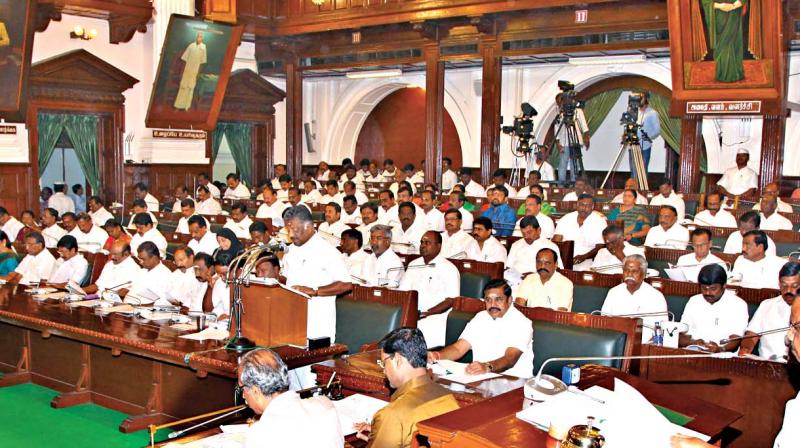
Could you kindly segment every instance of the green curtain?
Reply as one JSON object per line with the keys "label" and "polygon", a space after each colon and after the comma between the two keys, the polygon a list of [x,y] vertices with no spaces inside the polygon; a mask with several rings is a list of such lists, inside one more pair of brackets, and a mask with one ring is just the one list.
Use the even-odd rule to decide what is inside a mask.
{"label": "green curtain", "polygon": [[66,114],[62,116],[64,129],[73,145],[77,158],[88,182],[91,186],[96,195],[100,193],[100,172],[98,159],[97,136],[98,117],[91,115],[80,115]]}
{"label": "green curtain", "polygon": [[[619,98],[623,90],[621,89],[613,89],[608,91],[602,92],[586,100],[583,111],[585,117],[589,128],[590,137],[594,134],[603,122]],[[549,158],[549,163],[557,168],[560,158],[560,153],[554,148]]]}
{"label": "green curtain", "polygon": [[216,159],[225,131],[224,123],[217,123],[212,135],[212,152],[211,163],[213,164]]}
{"label": "green curtain", "polygon": [[43,173],[48,164],[63,129],[63,114],[40,113],[38,114],[37,133],[39,159],[38,163],[39,167],[39,174]]}
{"label": "green curtain", "polygon": [[236,166],[242,180],[249,186],[253,185],[251,177],[252,166],[251,127],[249,124],[241,123],[222,123],[224,134],[227,139],[230,150]]}
{"label": "green curtain", "polygon": [[664,139],[667,145],[673,149],[676,153],[680,153],[680,146],[681,124],[680,120],[669,117],[670,99],[653,92],[650,98],[650,103],[654,110],[658,113],[661,126],[661,135]]}

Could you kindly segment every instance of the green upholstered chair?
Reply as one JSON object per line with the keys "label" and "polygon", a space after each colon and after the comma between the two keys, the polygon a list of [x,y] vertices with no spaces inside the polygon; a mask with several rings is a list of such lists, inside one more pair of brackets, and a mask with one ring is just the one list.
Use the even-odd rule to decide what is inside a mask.
{"label": "green upholstered chair", "polygon": [[[457,341],[468,323],[474,317],[476,313],[457,310],[453,310],[448,314],[446,326],[445,341],[445,345],[449,345]],[[472,352],[468,351],[458,362],[472,362]]]}
{"label": "green upholstered chair", "polygon": [[[537,373],[542,364],[548,359],[556,357],[599,356],[624,356],[627,339],[626,333],[609,329],[588,328],[560,323],[536,320],[533,324],[534,331],[533,346],[534,359],[533,368],[533,374]],[[563,362],[554,362],[547,365],[543,373],[553,375],[559,378],[563,365],[570,363],[581,365],[587,363],[598,364],[621,369],[622,361],[614,360],[612,361]]]}
{"label": "green upholstered chair", "polygon": [[683,312],[690,297],[685,295],[665,295],[665,299],[667,303],[667,309],[674,314],[674,321],[680,321],[682,317]]}
{"label": "green upholstered chair", "polygon": [[357,353],[363,345],[376,342],[383,338],[386,334],[395,329],[401,327],[401,323],[403,310],[401,305],[384,304],[376,302],[360,301],[344,298],[336,299],[336,342],[347,345],[349,353]]}
{"label": "green upholstered chair", "polygon": [[792,252],[796,251],[799,245],[795,242],[784,242],[776,241],[776,251],[778,256],[788,256]]}
{"label": "green upholstered chair", "polygon": [[659,271],[659,276],[667,278],[667,274],[664,270],[669,268],[669,262],[665,260],[653,259],[648,259],[648,268],[655,269]]}
{"label": "green upholstered chair", "polygon": [[460,295],[467,297],[477,298],[479,299],[483,297],[483,290],[485,286],[491,280],[489,276],[470,272],[461,272],[460,279]]}
{"label": "green upholstered chair", "polygon": [[584,313],[589,314],[593,311],[600,310],[605,300],[609,288],[587,285],[583,285],[575,284],[573,291],[573,300],[572,311],[578,313]]}
{"label": "green upholstered chair", "polygon": [[686,201],[685,202],[685,212],[686,214],[694,216],[698,210],[698,206],[699,204],[697,200],[688,200]]}

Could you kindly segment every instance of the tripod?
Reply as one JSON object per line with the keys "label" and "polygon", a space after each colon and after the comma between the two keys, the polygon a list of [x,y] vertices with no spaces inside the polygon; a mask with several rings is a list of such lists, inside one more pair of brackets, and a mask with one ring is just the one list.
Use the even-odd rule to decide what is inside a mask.
{"label": "tripod", "polygon": [[[570,149],[570,157],[575,178],[582,177],[585,173],[582,159],[581,146],[577,131],[575,128],[574,117],[569,117],[562,114],[560,119],[559,125],[555,132],[553,141],[548,152],[550,155],[555,146],[559,135],[566,125],[566,133],[567,141],[565,146]],[[566,172],[563,177],[566,179]],[[569,163],[566,167],[569,168]]]}
{"label": "tripod", "polygon": [[622,160],[623,155],[630,150],[632,157],[633,165],[632,169],[635,169],[636,175],[638,181],[639,189],[644,191],[649,189],[646,170],[640,142],[636,131],[638,126],[630,126],[626,125],[622,143],[613,164],[600,187],[603,190],[612,173],[616,171]]}

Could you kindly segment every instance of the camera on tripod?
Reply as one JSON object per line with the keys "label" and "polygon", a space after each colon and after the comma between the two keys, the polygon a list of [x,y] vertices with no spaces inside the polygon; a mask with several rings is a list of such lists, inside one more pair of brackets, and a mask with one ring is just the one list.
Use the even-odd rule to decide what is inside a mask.
{"label": "camera on tripod", "polygon": [[576,95],[575,86],[572,82],[564,80],[558,80],[558,87],[561,91],[560,98],[560,112],[566,125],[570,125],[574,124],[575,114],[576,109],[582,109],[584,106],[584,102],[577,100]]}
{"label": "camera on tripod", "polygon": [[630,143],[638,143],[638,130],[640,126],[638,123],[638,118],[639,110],[645,98],[645,94],[640,92],[634,92],[629,95],[628,100],[628,106],[626,111],[624,111],[620,120],[620,124],[623,125],[623,140]]}
{"label": "camera on tripod", "polygon": [[531,142],[534,130],[533,117],[539,115],[535,108],[526,102],[521,104],[521,116],[514,117],[513,125],[509,126],[502,126],[501,131],[506,134],[519,138],[519,143],[517,148],[517,152],[522,153],[530,153],[533,149]]}

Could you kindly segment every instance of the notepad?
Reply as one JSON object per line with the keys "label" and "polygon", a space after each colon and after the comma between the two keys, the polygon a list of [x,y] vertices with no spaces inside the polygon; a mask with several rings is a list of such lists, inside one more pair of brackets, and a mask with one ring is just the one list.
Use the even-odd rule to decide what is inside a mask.
{"label": "notepad", "polygon": [[337,411],[342,432],[345,436],[356,433],[354,425],[358,423],[371,423],[374,415],[388,404],[388,402],[369,396],[358,394],[354,394],[341,400],[332,402]]}
{"label": "notepad", "polygon": [[488,379],[499,377],[500,375],[496,373],[487,373],[474,375],[466,373],[467,363],[463,363],[447,360],[440,360],[429,366],[435,374],[439,375],[441,379],[462,384],[468,384],[482,381]]}

